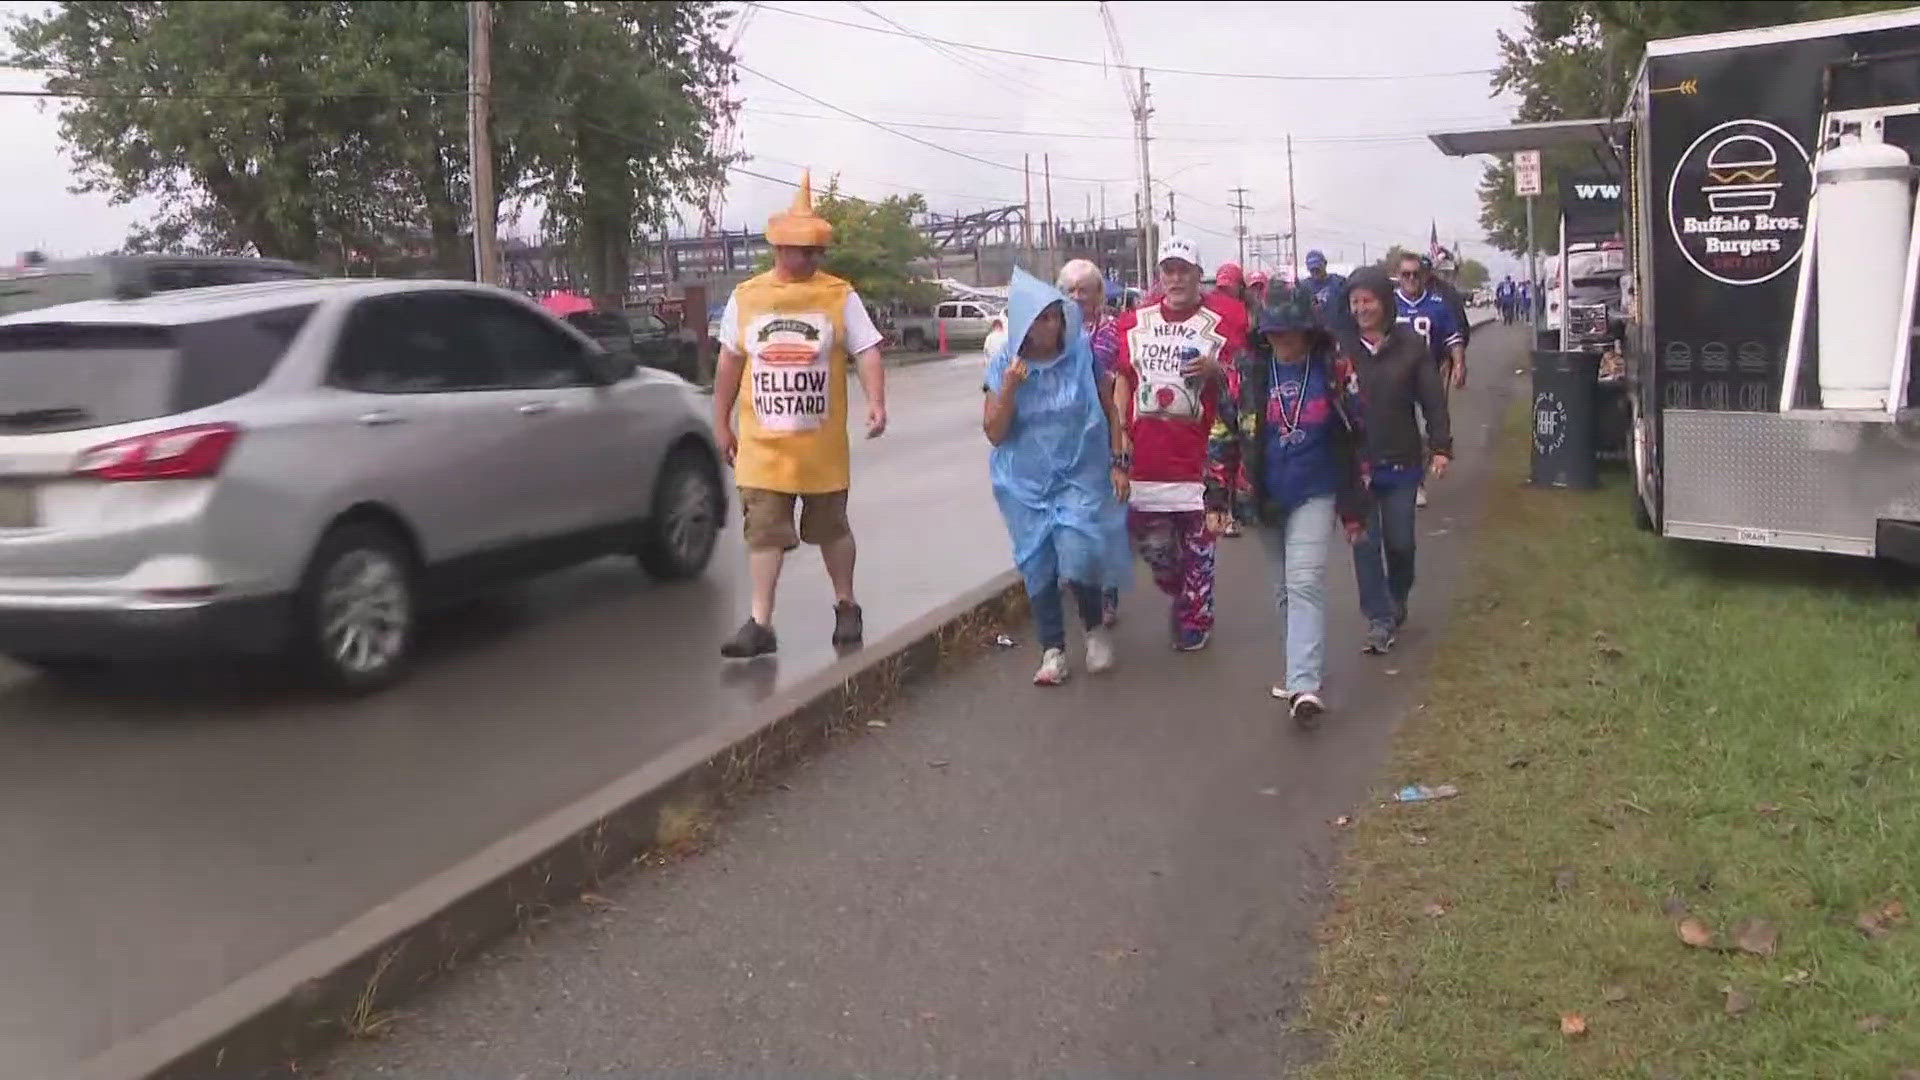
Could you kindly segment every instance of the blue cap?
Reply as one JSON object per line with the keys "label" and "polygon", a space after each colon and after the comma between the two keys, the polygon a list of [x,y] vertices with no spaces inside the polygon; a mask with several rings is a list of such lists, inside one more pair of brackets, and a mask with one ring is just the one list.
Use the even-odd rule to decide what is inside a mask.
{"label": "blue cap", "polygon": [[1306,252],[1305,263],[1308,268],[1324,268],[1327,264],[1327,258],[1322,251],[1316,249]]}

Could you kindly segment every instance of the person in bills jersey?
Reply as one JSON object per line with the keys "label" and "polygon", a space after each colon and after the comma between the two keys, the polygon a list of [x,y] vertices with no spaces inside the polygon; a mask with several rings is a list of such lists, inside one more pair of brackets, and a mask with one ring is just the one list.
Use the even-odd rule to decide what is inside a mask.
{"label": "person in bills jersey", "polygon": [[1409,252],[1402,255],[1398,266],[1397,287],[1395,295],[1396,321],[1408,325],[1425,340],[1436,365],[1440,367],[1453,388],[1464,387],[1466,382],[1465,347],[1465,328],[1461,326],[1457,314],[1442,295],[1429,287],[1428,274],[1419,255]]}
{"label": "person in bills jersey", "polygon": [[[1404,252],[1399,260],[1395,298],[1397,322],[1408,326],[1421,336],[1442,376],[1441,384],[1444,391],[1465,386],[1467,373],[1465,359],[1466,332],[1455,310],[1440,293],[1431,288],[1429,261],[1412,252]],[[1428,500],[1424,482],[1416,490],[1416,507],[1426,507]]]}
{"label": "person in bills jersey", "polygon": [[1226,374],[1244,345],[1246,334],[1244,307],[1202,297],[1199,254],[1191,241],[1169,236],[1159,249],[1159,298],[1121,316],[1116,326],[1121,345],[1115,363],[1115,394],[1124,404],[1132,453],[1120,462],[1130,477],[1128,531],[1162,592],[1172,598],[1173,643],[1178,650],[1197,651],[1208,645],[1213,624],[1213,594],[1216,541],[1226,522],[1226,504],[1209,505],[1209,441],[1226,387]]}

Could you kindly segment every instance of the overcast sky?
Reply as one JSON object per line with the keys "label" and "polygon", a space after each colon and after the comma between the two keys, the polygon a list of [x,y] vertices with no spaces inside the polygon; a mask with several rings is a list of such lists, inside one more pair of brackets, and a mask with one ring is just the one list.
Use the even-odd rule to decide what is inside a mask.
{"label": "overcast sky", "polygon": [[[1399,3],[1113,3],[1127,62],[1149,68],[1155,213],[1164,220],[1171,186],[1180,227],[1210,264],[1235,255],[1233,188],[1244,186],[1251,234],[1283,233],[1288,229],[1286,135],[1293,134],[1300,233],[1339,262],[1394,242],[1423,247],[1432,220],[1444,242],[1463,241],[1468,255],[1491,259],[1475,224],[1481,159],[1448,160],[1420,136],[1432,130],[1505,122],[1511,103],[1490,98],[1485,70],[1497,64],[1496,30],[1519,25],[1510,2],[1412,2]],[[872,197],[918,189],[944,214],[1022,201],[1021,156],[1032,154],[1035,216],[1044,216],[1042,155],[1050,156],[1055,216],[1080,217],[1131,213],[1138,172],[1125,93],[1096,3],[865,3],[778,0],[750,11],[738,49],[744,110],[736,133],[749,170],[790,181],[810,165],[818,187],[837,171],[846,191]],[[143,210],[69,193],[71,171],[58,143],[56,109],[29,98],[0,98],[0,259],[31,247],[71,254],[115,247]],[[736,174],[724,215],[728,228],[758,227],[792,192],[777,184]],[[1095,62],[1078,64],[984,53],[928,43],[909,34]],[[1154,68],[1298,76],[1298,80],[1220,78]],[[38,87],[32,73],[0,71],[0,89]],[[44,3],[0,2],[0,21]],[[835,108],[925,140],[926,146],[840,113]],[[825,21],[880,27],[882,34]]]}

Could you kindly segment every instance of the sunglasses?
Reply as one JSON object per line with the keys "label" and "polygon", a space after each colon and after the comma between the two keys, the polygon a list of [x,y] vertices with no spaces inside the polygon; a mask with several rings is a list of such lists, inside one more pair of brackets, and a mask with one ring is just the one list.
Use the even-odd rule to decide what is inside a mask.
{"label": "sunglasses", "polygon": [[1399,279],[1418,279],[1421,275],[1419,270],[1403,270],[1398,273]]}

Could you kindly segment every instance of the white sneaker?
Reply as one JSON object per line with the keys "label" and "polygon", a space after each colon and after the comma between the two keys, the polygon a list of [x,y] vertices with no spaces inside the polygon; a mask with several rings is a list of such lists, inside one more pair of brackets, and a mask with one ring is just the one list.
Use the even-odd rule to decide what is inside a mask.
{"label": "white sneaker", "polygon": [[1305,729],[1310,729],[1318,726],[1320,716],[1325,710],[1324,704],[1318,695],[1310,690],[1294,695],[1290,712],[1292,718],[1296,725]]}
{"label": "white sneaker", "polygon": [[1091,629],[1086,634],[1085,653],[1086,670],[1091,674],[1099,674],[1111,670],[1115,661],[1114,649],[1110,633],[1104,627]]}
{"label": "white sneaker", "polygon": [[1065,682],[1069,674],[1069,666],[1064,650],[1056,648],[1045,650],[1042,663],[1035,675],[1033,681],[1036,686],[1058,686]]}
{"label": "white sneaker", "polygon": [[1275,684],[1270,687],[1270,696],[1275,699],[1287,702],[1290,707],[1294,695],[1283,684]]}
{"label": "white sneaker", "polygon": [[1417,489],[1416,498],[1416,508],[1425,508],[1428,504],[1428,495],[1423,484]]}

